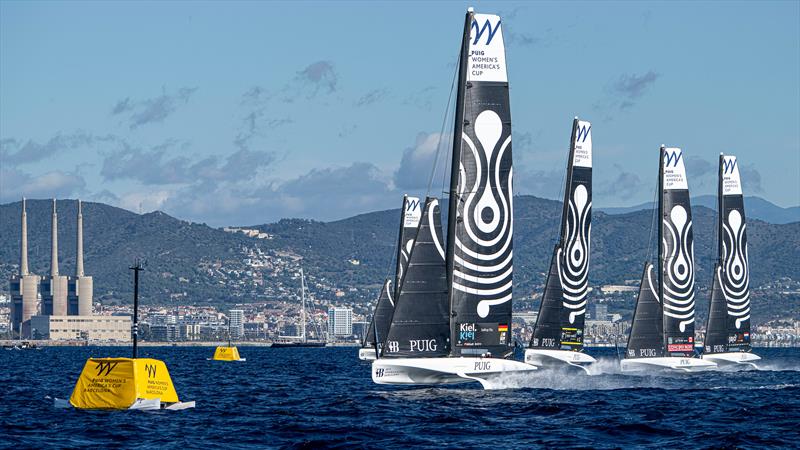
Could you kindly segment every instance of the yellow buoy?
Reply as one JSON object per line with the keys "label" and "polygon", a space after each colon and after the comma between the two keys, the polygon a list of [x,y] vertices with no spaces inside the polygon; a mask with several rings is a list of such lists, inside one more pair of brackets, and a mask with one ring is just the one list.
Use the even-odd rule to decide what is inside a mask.
{"label": "yellow buoy", "polygon": [[146,358],[90,358],[84,366],[70,398],[69,403],[76,408],[85,409],[128,409],[138,400],[159,400],[163,404],[180,403],[164,361]]}
{"label": "yellow buoy", "polygon": [[237,347],[233,346],[217,346],[214,355],[212,359],[219,361],[243,361],[246,359],[240,357]]}
{"label": "yellow buoy", "polygon": [[195,402],[180,402],[165,363],[159,360],[148,358],[138,358],[138,300],[139,272],[143,270],[141,261],[137,260],[134,266],[134,296],[132,333],[133,343],[133,358],[89,358],[85,364],[69,400],[54,398],[54,406],[61,408],[75,407],[81,409],[138,409],[142,410],[159,409],[179,410],[195,407]]}

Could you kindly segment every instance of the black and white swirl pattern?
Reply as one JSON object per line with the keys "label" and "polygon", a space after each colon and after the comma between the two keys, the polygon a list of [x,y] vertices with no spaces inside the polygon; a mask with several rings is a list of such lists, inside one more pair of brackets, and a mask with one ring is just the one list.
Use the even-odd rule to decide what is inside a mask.
{"label": "black and white swirl pattern", "polygon": [[559,265],[558,270],[562,291],[563,306],[570,310],[569,319],[570,324],[574,323],[576,317],[585,313],[588,288],[588,277],[591,219],[591,202],[587,188],[582,184],[578,184],[569,199],[563,252],[558,258]]}
{"label": "black and white swirl pattern", "polygon": [[749,271],[746,228],[742,214],[738,210],[734,209],[729,212],[727,217],[723,222],[723,243],[724,264],[721,285],[726,301],[728,315],[735,317],[735,325],[738,330],[742,323],[750,318],[749,283]]}
{"label": "black and white swirl pattern", "polygon": [[665,253],[665,268],[663,299],[664,315],[678,320],[680,332],[686,331],[686,326],[693,324],[695,311],[694,268],[694,254],[692,230],[692,223],[685,208],[680,205],[674,205],[669,214],[669,220],[663,220],[664,230],[663,242]]}
{"label": "black and white swirl pattern", "polygon": [[505,131],[501,119],[497,113],[491,110],[484,110],[475,118],[474,131],[478,142],[473,142],[467,134],[463,134],[463,146],[458,185],[460,221],[457,227],[455,243],[453,289],[479,298],[476,313],[485,319],[490,313],[490,307],[510,302],[512,294],[512,236],[513,232],[512,177],[510,146],[511,140],[510,131]]}

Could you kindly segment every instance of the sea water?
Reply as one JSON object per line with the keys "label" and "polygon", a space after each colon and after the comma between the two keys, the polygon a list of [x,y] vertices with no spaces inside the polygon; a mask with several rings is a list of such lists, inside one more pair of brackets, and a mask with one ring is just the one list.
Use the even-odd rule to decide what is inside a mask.
{"label": "sea water", "polygon": [[54,409],[53,397],[68,398],[87,357],[129,356],[129,349],[116,347],[48,348],[24,351],[0,351],[0,447],[17,448],[91,447],[184,448],[282,447],[321,448],[325,447],[426,448],[643,447],[707,448],[712,447],[798,447],[800,433],[800,349],[756,349],[762,370],[687,374],[631,375],[620,373],[614,350],[589,351],[600,360],[587,374],[579,370],[544,371],[501,381],[491,390],[484,390],[476,383],[446,387],[396,387],[372,384],[369,364],[357,360],[357,348],[268,349],[239,346],[244,362],[206,361],[214,352],[213,347],[143,347],[140,356],[165,360],[181,400],[196,400],[196,409],[180,411],[86,411]]}

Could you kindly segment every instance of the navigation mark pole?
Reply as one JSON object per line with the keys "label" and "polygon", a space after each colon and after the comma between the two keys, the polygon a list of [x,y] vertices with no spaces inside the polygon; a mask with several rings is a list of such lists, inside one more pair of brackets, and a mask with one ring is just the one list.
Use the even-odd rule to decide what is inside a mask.
{"label": "navigation mark pole", "polygon": [[135,261],[134,266],[129,268],[129,269],[134,271],[134,287],[133,320],[132,328],[133,346],[133,358],[136,359],[138,355],[138,305],[139,283],[139,272],[144,270],[142,261],[137,258]]}

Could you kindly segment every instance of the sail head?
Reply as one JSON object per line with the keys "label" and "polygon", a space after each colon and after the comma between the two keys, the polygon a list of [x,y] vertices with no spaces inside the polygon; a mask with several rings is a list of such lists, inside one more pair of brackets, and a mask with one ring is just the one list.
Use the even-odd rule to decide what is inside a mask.
{"label": "sail head", "polygon": [[396,297],[399,292],[399,288],[405,268],[407,267],[411,250],[420,220],[423,206],[418,197],[404,196],[396,260],[396,273],[394,286],[395,292],[392,294]]}

